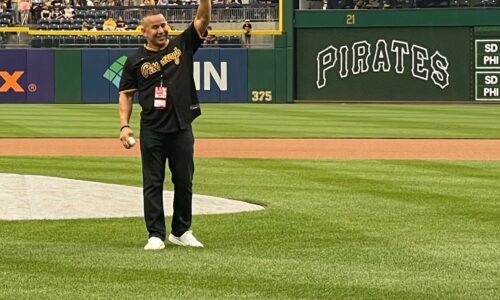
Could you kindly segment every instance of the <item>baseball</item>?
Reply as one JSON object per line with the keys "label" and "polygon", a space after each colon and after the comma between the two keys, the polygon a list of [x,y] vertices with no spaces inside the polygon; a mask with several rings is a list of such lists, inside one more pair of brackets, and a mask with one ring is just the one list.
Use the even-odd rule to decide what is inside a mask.
{"label": "baseball", "polygon": [[130,147],[133,147],[136,143],[136,141],[134,137],[130,136],[131,137],[128,137],[127,141]]}

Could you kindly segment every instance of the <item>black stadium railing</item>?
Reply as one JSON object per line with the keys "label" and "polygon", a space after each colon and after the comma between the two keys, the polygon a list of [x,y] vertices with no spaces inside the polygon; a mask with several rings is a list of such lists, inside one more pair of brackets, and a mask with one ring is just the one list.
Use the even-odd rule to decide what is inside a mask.
{"label": "black stadium railing", "polygon": [[[92,36],[53,35],[40,35],[31,37],[31,47],[34,48],[132,48],[137,47],[145,43],[145,39],[141,35],[133,36],[135,35],[107,36],[100,35]],[[203,47],[234,48],[240,48],[242,45],[241,36],[218,36],[216,45],[203,45]],[[175,39],[175,36],[170,37]]]}

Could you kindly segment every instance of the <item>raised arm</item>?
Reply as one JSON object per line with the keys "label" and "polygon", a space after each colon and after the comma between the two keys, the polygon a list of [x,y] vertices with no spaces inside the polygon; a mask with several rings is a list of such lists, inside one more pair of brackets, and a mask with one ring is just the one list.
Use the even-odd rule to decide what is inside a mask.
{"label": "raised arm", "polygon": [[212,7],[211,0],[199,0],[199,4],[196,17],[194,21],[194,25],[196,29],[200,35],[204,35],[211,20],[211,9]]}

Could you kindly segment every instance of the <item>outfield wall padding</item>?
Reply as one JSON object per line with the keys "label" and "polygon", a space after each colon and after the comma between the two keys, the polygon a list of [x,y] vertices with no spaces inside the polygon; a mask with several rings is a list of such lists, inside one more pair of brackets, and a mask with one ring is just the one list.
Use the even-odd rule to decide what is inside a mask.
{"label": "outfield wall padding", "polygon": [[[4,85],[4,78],[0,77],[0,87],[4,86],[5,91],[0,93],[0,103],[118,103],[118,87],[126,57],[132,53],[135,49],[23,49],[21,50],[0,50],[0,72],[11,81],[12,76],[18,76],[14,86]],[[246,49],[228,49],[210,48],[199,50],[196,54],[193,68],[194,79],[197,84],[199,97],[201,102],[224,102],[243,103],[252,101],[248,94],[248,59],[249,53],[256,51],[255,57],[261,54],[260,50]],[[264,51],[269,59],[254,71],[262,73],[251,76],[257,86],[262,85],[263,80],[274,86],[274,49]],[[134,100],[137,102],[137,92]]]}
{"label": "outfield wall padding", "polygon": [[54,101],[55,88],[54,83],[54,51],[47,49],[33,49],[28,51],[27,52],[27,84],[26,88],[27,90],[26,95],[28,103],[53,103]]}
{"label": "outfield wall padding", "polygon": [[[121,76],[121,72],[125,58],[129,55],[133,53],[134,49],[108,49],[109,57],[109,66],[101,68],[100,78],[109,81],[109,103],[118,103],[118,91],[119,83]],[[135,101],[137,102],[137,92]]]}
{"label": "outfield wall padding", "polygon": [[110,65],[109,58],[109,52],[98,49],[82,49],[82,56],[82,103],[110,103],[110,82],[102,78],[106,67]]}
{"label": "outfield wall padding", "polygon": [[276,92],[276,81],[275,66],[276,58],[274,49],[252,49],[248,54],[248,97],[251,102],[256,102],[260,103],[273,102]]}
{"label": "outfield wall padding", "polygon": [[297,100],[322,100],[401,101],[467,101],[471,99],[472,82],[470,69],[472,52],[471,47],[471,30],[466,27],[420,27],[416,28],[346,28],[300,29],[296,32],[298,37],[297,50]]}
{"label": "outfield wall padding", "polygon": [[0,102],[21,103],[26,103],[27,99],[27,86],[26,61],[27,49],[3,49],[0,53]]}
{"label": "outfield wall padding", "polygon": [[[199,98],[206,102],[220,102],[220,95],[221,91],[216,88],[211,88],[216,86],[218,86],[214,78],[210,76],[208,76],[208,81],[205,75],[212,70],[213,71],[212,67],[222,76],[221,72],[220,63],[220,49],[204,49],[204,51],[198,51],[195,55],[194,72],[195,82],[198,81],[199,85],[197,88]],[[211,65],[206,64],[205,62],[211,62]]]}
{"label": "outfield wall padding", "polygon": [[226,63],[228,80],[227,86],[227,90],[220,92],[220,102],[225,103],[243,103],[248,102],[247,92],[248,90],[248,68],[247,63],[248,57],[246,49],[225,49],[224,51],[220,51],[220,62]]}
{"label": "outfield wall padding", "polygon": [[55,74],[54,78],[55,84],[55,103],[82,103],[82,57],[80,49],[54,49],[55,59]]}

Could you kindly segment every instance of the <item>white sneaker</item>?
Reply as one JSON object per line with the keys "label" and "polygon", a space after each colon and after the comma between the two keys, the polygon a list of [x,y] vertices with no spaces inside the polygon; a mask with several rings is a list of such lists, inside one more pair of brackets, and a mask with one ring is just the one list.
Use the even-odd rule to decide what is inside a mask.
{"label": "white sneaker", "polygon": [[164,243],[160,238],[156,237],[152,237],[148,239],[148,243],[145,245],[144,250],[160,250],[165,248],[165,244]]}
{"label": "white sneaker", "polygon": [[172,234],[169,235],[169,241],[176,245],[183,246],[199,247],[203,247],[203,244],[196,239],[192,233],[192,231],[186,231],[181,237],[177,237]]}

